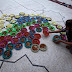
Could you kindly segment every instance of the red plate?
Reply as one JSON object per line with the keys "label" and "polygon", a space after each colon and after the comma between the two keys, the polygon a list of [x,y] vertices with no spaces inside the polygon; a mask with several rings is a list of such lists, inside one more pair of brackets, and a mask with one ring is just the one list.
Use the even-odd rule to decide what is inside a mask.
{"label": "red plate", "polygon": [[21,32],[19,33],[17,33],[17,37],[19,38],[23,36]]}
{"label": "red plate", "polygon": [[5,37],[6,41],[11,41],[12,36],[9,35]]}
{"label": "red plate", "polygon": [[48,28],[47,27],[43,27],[43,31],[48,31]]}
{"label": "red plate", "polygon": [[0,42],[4,41],[5,40],[5,36],[0,36]]}
{"label": "red plate", "polygon": [[43,33],[45,36],[49,36],[49,33],[47,31],[43,31]]}
{"label": "red plate", "polygon": [[34,34],[35,38],[36,39],[40,39],[41,37],[41,35],[39,34]]}
{"label": "red plate", "polygon": [[38,39],[33,39],[32,42],[34,44],[38,44],[39,46],[40,42]]}
{"label": "red plate", "polygon": [[28,29],[24,28],[22,29],[21,30],[22,34],[23,33],[27,32],[27,30]]}
{"label": "red plate", "polygon": [[25,37],[27,37],[31,34],[29,32],[25,32],[23,35]]}
{"label": "red plate", "polygon": [[30,26],[29,29],[31,30],[36,28],[34,26]]}

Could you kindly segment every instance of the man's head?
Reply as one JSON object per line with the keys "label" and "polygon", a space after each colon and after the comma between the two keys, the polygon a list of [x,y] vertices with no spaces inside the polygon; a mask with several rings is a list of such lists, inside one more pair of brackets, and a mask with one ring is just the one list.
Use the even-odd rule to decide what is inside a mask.
{"label": "man's head", "polygon": [[68,30],[72,30],[72,19],[70,19],[66,21],[66,29]]}

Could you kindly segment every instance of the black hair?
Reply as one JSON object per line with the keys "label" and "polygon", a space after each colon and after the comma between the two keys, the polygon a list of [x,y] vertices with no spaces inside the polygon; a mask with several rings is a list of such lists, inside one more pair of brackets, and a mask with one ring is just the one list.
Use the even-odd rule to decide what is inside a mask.
{"label": "black hair", "polygon": [[71,27],[72,25],[72,19],[70,19],[66,21],[66,26]]}

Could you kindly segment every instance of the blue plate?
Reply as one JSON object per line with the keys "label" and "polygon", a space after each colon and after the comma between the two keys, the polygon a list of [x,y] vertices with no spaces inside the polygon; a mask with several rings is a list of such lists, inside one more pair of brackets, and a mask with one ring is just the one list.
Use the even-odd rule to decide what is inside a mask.
{"label": "blue plate", "polygon": [[3,48],[0,48],[0,56],[3,54],[4,50]]}
{"label": "blue plate", "polygon": [[24,23],[28,22],[24,19],[21,21]]}
{"label": "blue plate", "polygon": [[30,16],[25,16],[25,19],[30,19]]}
{"label": "blue plate", "polygon": [[25,20],[25,16],[24,16],[20,18],[23,20]]}
{"label": "blue plate", "polygon": [[41,17],[40,16],[36,16],[37,21],[38,20],[41,20]]}
{"label": "blue plate", "polygon": [[[56,35],[53,37],[53,41],[57,41],[57,39],[60,39],[61,40],[61,36],[58,35]],[[56,36],[57,36],[57,37]],[[56,38],[55,37],[56,37]]]}
{"label": "blue plate", "polygon": [[19,18],[18,20],[17,18],[17,22],[20,22],[23,21]]}
{"label": "blue plate", "polygon": [[39,20],[43,21],[45,19],[41,17],[41,19]]}
{"label": "blue plate", "polygon": [[40,20],[37,21],[38,25],[39,24],[43,22]]}
{"label": "blue plate", "polygon": [[19,25],[23,25],[23,24],[22,20],[21,22],[16,23]]}
{"label": "blue plate", "polygon": [[29,41],[32,41],[35,37],[33,35],[29,35],[28,38]]}
{"label": "blue plate", "polygon": [[18,50],[22,49],[23,46],[22,43],[18,42],[20,43],[16,43],[14,47],[17,51]]}
{"label": "blue plate", "polygon": [[12,55],[12,51],[10,50],[6,50],[3,54],[3,58],[5,59],[9,59]]}
{"label": "blue plate", "polygon": [[14,48],[14,44],[10,43],[8,45],[7,43],[6,49],[12,50]]}
{"label": "blue plate", "polygon": [[49,21],[45,19],[44,18],[43,23],[47,23]]}
{"label": "blue plate", "polygon": [[18,40],[22,43],[24,43],[28,40],[27,39],[26,37],[22,37]]}
{"label": "blue plate", "polygon": [[35,30],[30,30],[30,34],[32,35],[36,33]]}
{"label": "blue plate", "polygon": [[34,17],[32,17],[31,20],[32,21],[36,20],[36,18]]}
{"label": "blue plate", "polygon": [[41,32],[42,30],[43,29],[39,27],[37,28],[36,29],[37,32]]}
{"label": "blue plate", "polygon": [[31,48],[32,44],[32,42],[30,41],[26,41],[25,44],[26,49],[27,48]]}
{"label": "blue plate", "polygon": [[31,19],[28,19],[25,21],[30,22],[31,22]]}

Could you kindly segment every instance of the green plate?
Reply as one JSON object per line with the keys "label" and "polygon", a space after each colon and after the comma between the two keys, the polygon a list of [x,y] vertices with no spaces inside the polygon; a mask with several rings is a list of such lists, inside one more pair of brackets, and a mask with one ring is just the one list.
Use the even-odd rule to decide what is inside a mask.
{"label": "green plate", "polygon": [[[54,31],[55,29],[52,25],[51,27],[50,25],[49,30]],[[52,26],[53,29],[51,29]]]}
{"label": "green plate", "polygon": [[50,27],[51,25],[51,24],[47,22],[48,23],[45,23],[46,28],[47,27]]}
{"label": "green plate", "polygon": [[13,24],[13,28],[15,28],[19,26],[18,24]]}
{"label": "green plate", "polygon": [[11,32],[10,33],[11,36],[16,36],[17,34],[17,32],[15,31],[13,31]]}
{"label": "green plate", "polygon": [[45,27],[45,24],[41,23],[40,25],[41,27]]}
{"label": "green plate", "polygon": [[31,22],[26,22],[25,24],[26,26],[30,26],[31,24]]}
{"label": "green plate", "polygon": [[15,30],[17,32],[21,31],[21,27],[16,27]]}
{"label": "green plate", "polygon": [[30,22],[33,24],[37,24],[37,22],[35,21]]}
{"label": "green plate", "polygon": [[[5,59],[9,59],[12,55],[12,51],[10,50],[6,50],[3,54],[3,58]],[[9,54],[10,52],[10,56]],[[6,54],[6,55],[5,56],[5,54]]]}
{"label": "green plate", "polygon": [[7,31],[9,33],[13,31],[13,28],[8,28]]}
{"label": "green plate", "polygon": [[25,25],[20,25],[21,28],[25,28],[27,26]]}
{"label": "green plate", "polygon": [[1,36],[5,36],[9,33],[7,31],[3,31],[1,34]]}

